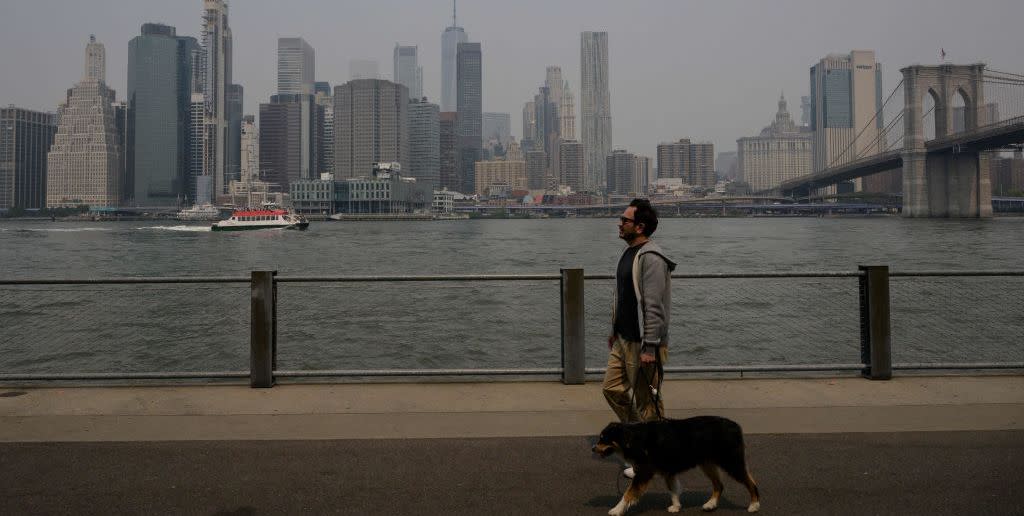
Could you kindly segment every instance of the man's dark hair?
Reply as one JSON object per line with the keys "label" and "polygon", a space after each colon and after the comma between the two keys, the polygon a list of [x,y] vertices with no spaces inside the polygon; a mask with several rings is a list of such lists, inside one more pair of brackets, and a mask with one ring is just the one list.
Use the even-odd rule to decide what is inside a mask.
{"label": "man's dark hair", "polygon": [[628,205],[636,208],[634,216],[635,225],[643,224],[644,226],[642,233],[649,238],[656,230],[658,225],[658,216],[657,212],[652,206],[649,200],[645,199],[635,199]]}

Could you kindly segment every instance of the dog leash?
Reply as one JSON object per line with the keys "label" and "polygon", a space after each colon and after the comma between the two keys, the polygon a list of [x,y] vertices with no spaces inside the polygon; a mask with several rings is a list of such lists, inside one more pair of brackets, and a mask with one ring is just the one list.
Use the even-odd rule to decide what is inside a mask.
{"label": "dog leash", "polygon": [[[646,374],[645,369],[642,364],[639,367],[640,376],[644,379],[652,395],[651,400],[654,404],[655,410],[658,420],[664,420],[665,417],[661,410],[660,395],[661,397],[661,389],[664,377],[664,370],[660,358],[660,352],[656,348],[655,353],[655,364],[658,383],[655,387],[653,379]],[[632,406],[637,409],[636,395],[637,385],[632,386]]]}

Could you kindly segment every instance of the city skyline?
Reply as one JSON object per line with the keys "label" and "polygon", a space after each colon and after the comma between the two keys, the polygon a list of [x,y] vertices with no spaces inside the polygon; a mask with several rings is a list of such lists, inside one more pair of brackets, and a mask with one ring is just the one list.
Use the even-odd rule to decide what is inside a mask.
{"label": "city skyline", "polygon": [[[982,60],[999,69],[1024,69],[1023,58],[1014,52],[1014,26],[1024,9],[1018,2],[994,0],[969,7],[951,3],[929,8],[868,2],[855,11],[841,9],[843,4],[793,1],[766,5],[725,2],[708,5],[673,2],[647,2],[637,7],[600,2],[565,2],[546,10],[547,17],[528,17],[533,0],[527,0],[516,13],[490,2],[460,3],[458,24],[485,48],[484,69],[485,111],[513,113],[512,128],[521,128],[521,106],[548,66],[560,66],[573,89],[579,89],[579,33],[587,30],[608,31],[614,146],[650,156],[659,142],[687,138],[711,141],[722,151],[735,148],[735,139],[753,133],[771,119],[771,107],[781,89],[794,99],[808,94],[807,72],[823,55],[870,48],[883,66],[883,90],[887,93],[898,82],[899,68],[913,63],[937,63],[941,47],[949,60],[961,63]],[[425,95],[434,103],[440,103],[440,35],[451,22],[451,2],[388,1],[372,6],[348,6],[343,30],[323,21],[329,4],[317,1],[295,2],[296,10],[268,17],[270,1],[254,0],[231,5],[231,26],[234,38],[233,82],[246,87],[245,114],[254,114],[276,89],[275,68],[277,37],[303,37],[322,54],[316,79],[341,85],[347,78],[347,61],[363,57],[388,63],[396,41],[419,46]],[[158,22],[177,27],[179,36],[201,37],[196,15],[202,3],[118,2],[97,0],[86,5],[63,1],[60,16],[52,19],[52,42],[24,53],[16,42],[28,40],[32,25],[16,21],[47,18],[47,6],[30,3],[12,4],[0,25],[2,62],[18,72],[0,77],[1,103],[51,112],[81,74],[81,41],[93,32],[106,43],[108,84],[117,91],[126,91],[127,45],[143,23]],[[927,29],[923,34],[905,35],[905,23]],[[544,38],[521,38],[524,26]],[[117,18],[103,16],[107,4],[121,14]],[[796,23],[807,12],[815,23]],[[713,42],[714,52],[693,50]],[[749,87],[750,77],[757,77],[758,88]]]}

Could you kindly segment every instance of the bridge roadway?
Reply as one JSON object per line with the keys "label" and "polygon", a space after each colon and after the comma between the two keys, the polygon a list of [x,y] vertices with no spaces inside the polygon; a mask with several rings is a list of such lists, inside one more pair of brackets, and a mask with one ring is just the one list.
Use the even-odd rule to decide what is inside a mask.
{"label": "bridge roadway", "polygon": [[[589,440],[611,417],[597,382],[579,386],[533,381],[468,383],[288,384],[261,391],[238,385],[197,385],[110,387],[0,387],[0,514],[147,514],[255,515],[264,514],[604,514],[617,500],[618,464],[590,456]],[[664,387],[668,412],[673,418],[715,413],[740,421],[747,433],[749,463],[763,494],[762,514],[1024,514],[1019,488],[1024,477],[1024,375],[904,376],[880,383],[852,377],[788,379],[755,378],[671,380]],[[683,514],[697,514],[710,489],[702,475],[692,471],[684,476]],[[660,481],[630,514],[663,514],[669,498]],[[739,485],[728,480],[720,514],[743,514],[748,500]]]}
{"label": "bridge roadway", "polygon": [[[924,142],[928,154],[957,152],[961,149],[970,149],[974,150],[995,149],[1024,141],[1024,116],[1013,118],[970,131],[956,133]],[[787,195],[797,189],[812,186],[825,186],[889,170],[898,169],[903,166],[902,149],[885,152],[855,160],[808,175],[788,180],[781,183],[777,190]]]}

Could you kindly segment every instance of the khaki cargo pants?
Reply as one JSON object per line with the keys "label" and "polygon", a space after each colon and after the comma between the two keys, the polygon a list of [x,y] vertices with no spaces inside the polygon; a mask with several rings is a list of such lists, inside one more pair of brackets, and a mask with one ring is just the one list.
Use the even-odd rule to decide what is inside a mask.
{"label": "khaki cargo pants", "polygon": [[[610,406],[622,422],[634,422],[656,420],[659,412],[664,415],[664,406],[659,396],[657,409],[652,398],[651,385],[657,387],[660,379],[657,365],[653,363],[640,367],[639,354],[643,343],[626,341],[617,335],[610,352],[603,384],[603,392]],[[659,346],[659,358],[663,367],[668,362],[667,346]],[[636,388],[634,405],[633,388]]]}

